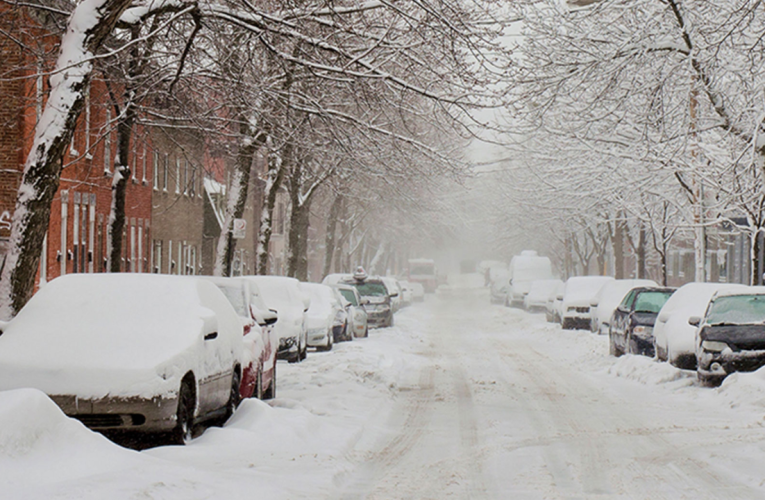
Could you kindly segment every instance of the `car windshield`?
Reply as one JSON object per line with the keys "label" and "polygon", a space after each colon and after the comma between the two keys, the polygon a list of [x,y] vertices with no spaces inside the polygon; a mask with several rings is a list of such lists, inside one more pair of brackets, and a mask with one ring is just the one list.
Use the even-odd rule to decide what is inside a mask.
{"label": "car windshield", "polygon": [[654,313],[658,314],[658,313],[672,294],[672,292],[645,291],[639,294],[636,299],[634,308],[635,312]]}
{"label": "car windshield", "polygon": [[756,324],[765,322],[765,295],[737,295],[733,296],[725,296],[716,298],[710,306],[706,321],[709,325],[734,324]]}
{"label": "car windshield", "polygon": [[339,291],[342,295],[350,304],[354,306],[358,306],[355,295],[353,291],[354,290],[346,289],[339,289]]}
{"label": "car windshield", "polygon": [[361,282],[357,282],[352,284],[358,291],[361,296],[387,296],[388,292],[385,286],[382,282],[371,281],[367,281]]}
{"label": "car windshield", "polygon": [[239,315],[243,317],[249,317],[249,312],[247,311],[247,307],[245,303],[244,294],[241,287],[236,286],[218,285],[218,287],[223,293],[232,305],[237,313]]}

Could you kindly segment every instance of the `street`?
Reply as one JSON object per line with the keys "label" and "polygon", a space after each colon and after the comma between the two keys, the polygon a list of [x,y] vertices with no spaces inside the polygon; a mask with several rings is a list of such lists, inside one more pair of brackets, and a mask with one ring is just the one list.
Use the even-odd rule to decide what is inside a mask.
{"label": "street", "polygon": [[12,448],[0,430],[0,482],[18,498],[141,498],[162,499],[243,498],[442,499],[447,498],[548,499],[722,499],[764,498],[765,422],[765,390],[756,375],[737,376],[717,390],[699,386],[694,375],[641,357],[608,358],[607,339],[584,331],[565,331],[544,321],[544,315],[489,304],[486,289],[456,286],[399,312],[394,328],[371,331],[370,338],[339,345],[330,353],[312,353],[302,365],[279,364],[277,399],[270,404],[248,399],[224,428],[210,428],[186,447],[166,446],[139,452],[124,450],[58,414],[45,416],[48,423],[42,432],[17,415],[0,414],[0,424],[17,442]]}

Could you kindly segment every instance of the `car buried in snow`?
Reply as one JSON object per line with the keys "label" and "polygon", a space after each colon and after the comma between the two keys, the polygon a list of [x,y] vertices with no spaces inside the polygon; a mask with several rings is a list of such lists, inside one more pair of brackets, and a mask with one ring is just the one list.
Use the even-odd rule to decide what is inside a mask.
{"label": "car buried in snow", "polygon": [[301,283],[301,288],[311,297],[311,304],[306,314],[307,341],[309,346],[314,347],[320,351],[328,351],[332,349],[334,343],[353,339],[352,333],[348,332],[348,315],[334,289],[327,285],[315,283]]}
{"label": "car buried in snow", "polygon": [[246,357],[243,361],[242,383],[240,393],[242,398],[256,397],[260,399],[270,399],[275,397],[276,387],[276,354],[278,342],[274,329],[274,325],[278,319],[277,313],[268,309],[263,301],[255,282],[242,277],[222,277],[200,276],[200,278],[209,280],[221,290],[232,305],[242,321],[244,328],[244,350]]}
{"label": "car buried in snow", "polygon": [[592,332],[604,335],[608,334],[609,325],[612,315],[629,291],[637,287],[658,286],[656,282],[652,280],[642,279],[617,279],[605,284],[591,302],[591,323],[590,328]]}
{"label": "car buried in snow", "polygon": [[381,278],[368,276],[363,268],[359,268],[351,278],[341,282],[355,287],[360,296],[367,301],[363,306],[367,314],[368,325],[374,328],[379,327],[389,327],[394,325],[394,312],[392,306],[392,300],[394,292],[390,292]]}
{"label": "car buried in snow", "polygon": [[159,434],[181,444],[189,441],[195,426],[201,422],[226,418],[232,414],[240,399],[243,328],[236,312],[221,291],[209,281],[188,277],[121,273],[117,274],[71,274],[54,279],[41,288],[12,321],[3,324],[0,336],[0,390],[28,387],[42,390],[69,416],[78,420],[90,428],[107,434],[126,433]]}
{"label": "car buried in snow", "polygon": [[575,277],[571,277],[566,281],[563,294],[559,296],[561,301],[560,310],[560,320],[563,329],[589,329],[591,321],[591,303],[594,298],[602,287],[607,283],[614,280],[614,278],[605,276],[579,276]]}
{"label": "car buried in snow", "polygon": [[532,282],[529,293],[525,295],[523,303],[525,309],[531,312],[545,312],[547,303],[549,296],[556,291],[563,283],[560,279],[543,279],[541,280],[536,280]]}
{"label": "car buried in snow", "polygon": [[688,320],[690,325],[698,327],[696,344],[697,370],[698,377],[701,382],[712,385],[720,384],[728,374],[739,371],[754,371],[765,365],[765,286],[742,289],[729,289],[718,291],[712,298],[703,317],[694,316]]}
{"label": "car buried in snow", "polygon": [[653,357],[654,353],[653,327],[660,310],[675,291],[675,288],[659,287],[640,287],[632,290],[626,295],[614,312],[610,320],[609,331],[609,351],[611,355],[620,356],[625,353],[638,354]]}
{"label": "car buried in snow", "polygon": [[281,276],[247,276],[246,278],[255,282],[267,307],[277,312],[279,319],[276,323],[275,330],[279,343],[277,353],[277,359],[285,359],[292,363],[300,362],[306,358],[307,350],[306,313],[310,306],[310,299],[300,288],[300,283],[297,279]]}
{"label": "car buried in snow", "polygon": [[348,312],[349,324],[349,330],[353,332],[353,337],[368,337],[368,326],[367,313],[363,306],[369,301],[361,297],[355,287],[343,284],[332,285],[347,302],[346,308]]}

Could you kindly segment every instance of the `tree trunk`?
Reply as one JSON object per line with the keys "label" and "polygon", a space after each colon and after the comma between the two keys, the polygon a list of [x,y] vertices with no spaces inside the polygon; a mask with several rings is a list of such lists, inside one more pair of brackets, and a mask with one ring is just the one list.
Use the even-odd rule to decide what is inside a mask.
{"label": "tree trunk", "polygon": [[291,209],[288,243],[287,275],[296,278],[301,281],[307,281],[307,276],[308,264],[307,257],[310,202],[293,204]]}
{"label": "tree trunk", "polygon": [[224,224],[220,234],[217,246],[213,275],[218,276],[231,276],[233,259],[236,248],[236,241],[234,237],[234,220],[243,216],[249,189],[251,171],[255,154],[265,141],[262,133],[253,134],[246,121],[242,116],[240,128],[242,143],[239,148],[235,170],[227,196],[227,205],[224,220]]}
{"label": "tree trunk", "polygon": [[92,74],[92,63],[84,62],[99,50],[105,40],[112,32],[120,16],[130,4],[130,0],[105,0],[100,3],[80,3],[69,18],[67,30],[62,40],[60,54],[51,80],[51,91],[35,131],[34,143],[26,160],[12,222],[10,242],[0,281],[0,318],[9,319],[17,313],[31,297],[38,268],[44,239],[49,224],[51,204],[59,186],[63,157],[72,137],[77,119],[83,107],[85,90]]}
{"label": "tree trunk", "polygon": [[638,240],[636,250],[637,277],[640,279],[646,279],[647,275],[646,258],[646,234],[644,226],[642,222],[639,223]]}
{"label": "tree trunk", "polygon": [[292,151],[292,143],[287,143],[280,159],[274,153],[269,153],[268,162],[268,171],[264,193],[259,232],[259,241],[257,251],[257,274],[264,275],[268,274],[268,267],[269,247],[273,229],[273,213],[276,203],[277,194],[281,186],[285,170],[291,161]]}
{"label": "tree trunk", "polygon": [[625,279],[624,258],[624,221],[617,218],[614,224],[614,237],[612,241],[612,244],[614,256],[614,263],[615,279]]}
{"label": "tree trunk", "polygon": [[344,197],[342,193],[338,193],[335,198],[330,208],[327,223],[325,241],[325,248],[324,263],[322,273],[322,277],[327,276],[332,270],[332,263],[335,256],[336,234],[338,221],[343,208],[344,201]]}
{"label": "tree trunk", "polygon": [[752,233],[750,238],[751,248],[751,269],[750,284],[754,286],[762,285],[763,273],[761,255],[761,230],[758,229]]}

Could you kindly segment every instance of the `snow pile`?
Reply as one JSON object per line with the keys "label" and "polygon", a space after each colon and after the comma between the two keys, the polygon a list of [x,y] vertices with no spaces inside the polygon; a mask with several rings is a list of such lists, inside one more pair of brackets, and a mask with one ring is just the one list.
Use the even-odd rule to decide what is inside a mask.
{"label": "snow pile", "polygon": [[14,485],[25,485],[54,482],[89,476],[109,471],[121,469],[134,463],[138,458],[138,454],[118,447],[99,434],[90,431],[77,421],[66,417],[56,405],[43,393],[34,389],[19,389],[0,393],[0,484],[4,485],[5,494]]}
{"label": "snow pile", "polygon": [[725,378],[718,392],[725,404],[733,408],[743,405],[748,405],[760,408],[765,408],[765,366],[756,371],[752,372],[739,372],[731,374]]}
{"label": "snow pile", "polygon": [[677,382],[677,386],[681,387],[692,385],[695,380],[695,373],[681,370],[667,363],[659,363],[648,357],[628,354],[618,358],[608,370],[608,373],[617,377],[624,378],[637,381],[647,385],[657,385]]}

